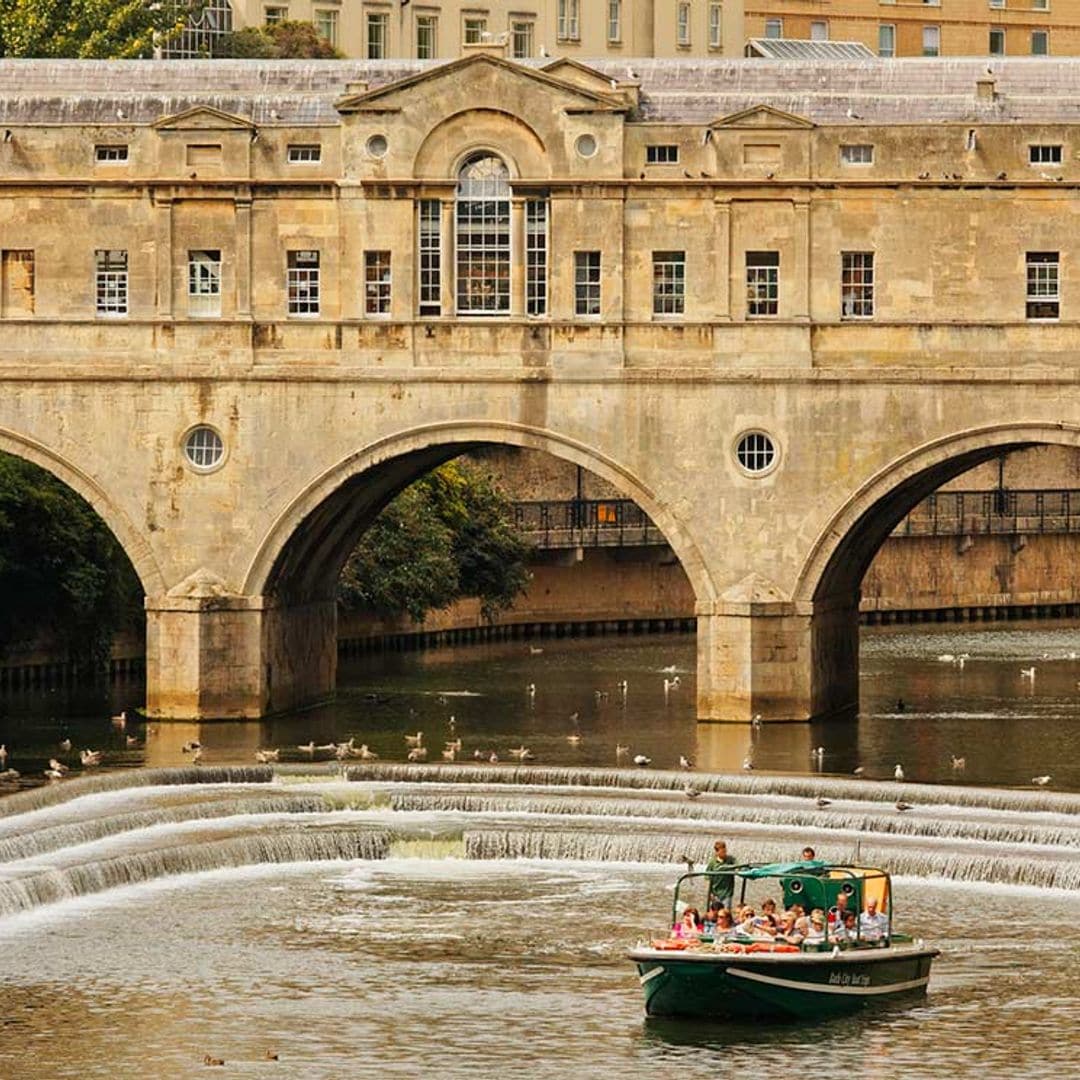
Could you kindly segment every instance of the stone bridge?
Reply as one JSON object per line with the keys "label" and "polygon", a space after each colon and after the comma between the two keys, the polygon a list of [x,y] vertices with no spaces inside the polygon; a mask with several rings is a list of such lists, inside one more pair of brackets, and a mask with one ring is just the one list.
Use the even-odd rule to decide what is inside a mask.
{"label": "stone bridge", "polygon": [[[1080,75],[1072,62],[964,62],[793,69],[766,62],[515,65],[482,49],[452,64],[0,64],[0,450],[39,463],[89,500],[130,556],[146,592],[148,708],[155,717],[251,717],[313,703],[334,691],[336,582],[345,558],[376,513],[405,485],[453,456],[490,443],[545,451],[595,472],[644,509],[680,559],[697,599],[699,716],[715,720],[798,720],[846,713],[858,704],[858,589],[873,554],[910,509],[950,478],[1001,453],[1038,444],[1080,445],[1076,311],[1060,310],[1080,168],[1065,113],[1080,101]],[[1040,156],[1059,163],[1030,170],[1031,146]]]}

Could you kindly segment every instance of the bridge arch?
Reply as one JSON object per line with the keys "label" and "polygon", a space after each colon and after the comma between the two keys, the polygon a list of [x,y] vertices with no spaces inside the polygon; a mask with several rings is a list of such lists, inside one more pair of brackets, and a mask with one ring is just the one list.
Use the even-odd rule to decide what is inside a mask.
{"label": "bridge arch", "polygon": [[110,530],[132,564],[146,595],[150,596],[163,594],[166,590],[163,576],[150,546],[131,520],[95,479],[79,467],[39,441],[6,428],[0,427],[0,451],[30,462],[44,469],[73,490],[87,502]]}
{"label": "bridge arch", "polygon": [[360,535],[394,495],[424,474],[467,451],[485,445],[503,445],[543,451],[587,469],[614,485],[640,505],[656,524],[681,562],[698,602],[712,600],[716,591],[699,547],[675,511],[629,469],[583,443],[549,430],[517,423],[463,420],[419,426],[378,440],[333,465],[298,492],[265,534],[245,576],[243,594],[272,596],[289,601],[332,597],[340,572]]}

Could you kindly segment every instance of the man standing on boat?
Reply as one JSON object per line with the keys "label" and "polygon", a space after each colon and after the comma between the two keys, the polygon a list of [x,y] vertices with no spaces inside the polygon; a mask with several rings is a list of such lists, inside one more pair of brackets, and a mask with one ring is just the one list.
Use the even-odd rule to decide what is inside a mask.
{"label": "man standing on boat", "polygon": [[709,876],[709,894],[708,907],[717,909],[730,908],[734,887],[734,876],[729,873],[717,873],[723,866],[731,866],[735,864],[734,857],[728,854],[725,841],[719,840],[714,843],[714,853],[706,865],[706,872]]}

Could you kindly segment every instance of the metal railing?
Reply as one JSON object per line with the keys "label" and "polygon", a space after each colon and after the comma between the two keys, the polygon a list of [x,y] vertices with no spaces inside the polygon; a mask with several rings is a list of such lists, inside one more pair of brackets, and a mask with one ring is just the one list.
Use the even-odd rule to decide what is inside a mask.
{"label": "metal railing", "polygon": [[514,507],[515,522],[538,548],[550,549],[663,545],[667,542],[662,532],[636,503],[629,499],[576,500],[515,502]]}
{"label": "metal railing", "polygon": [[994,489],[964,491],[936,492],[915,507],[892,532],[893,537],[1039,534],[1080,532],[1080,489]]}

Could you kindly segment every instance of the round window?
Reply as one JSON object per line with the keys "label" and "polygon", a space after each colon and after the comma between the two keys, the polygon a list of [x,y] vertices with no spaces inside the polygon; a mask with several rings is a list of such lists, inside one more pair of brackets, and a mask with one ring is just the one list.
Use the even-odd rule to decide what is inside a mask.
{"label": "round window", "polygon": [[598,146],[596,138],[591,134],[583,134],[578,137],[575,144],[576,150],[579,155],[584,158],[591,158],[597,152]]}
{"label": "round window", "polygon": [[222,462],[224,455],[224,444],[218,432],[205,424],[192,428],[183,439],[183,449],[186,460],[191,467],[200,471],[210,471]]}
{"label": "round window", "polygon": [[381,134],[371,135],[366,144],[367,153],[374,158],[381,158],[385,156],[388,150],[388,141],[386,136]]}
{"label": "round window", "polygon": [[743,470],[752,475],[761,475],[771,470],[778,461],[778,452],[775,444],[769,435],[760,431],[752,431],[741,435],[736,446],[736,459]]}

